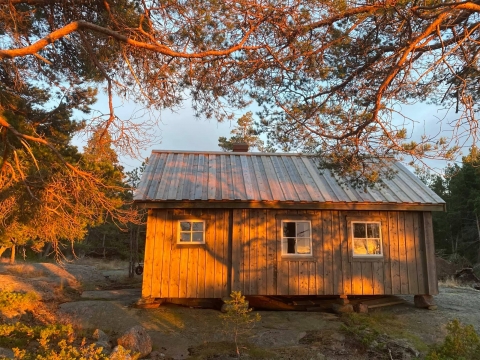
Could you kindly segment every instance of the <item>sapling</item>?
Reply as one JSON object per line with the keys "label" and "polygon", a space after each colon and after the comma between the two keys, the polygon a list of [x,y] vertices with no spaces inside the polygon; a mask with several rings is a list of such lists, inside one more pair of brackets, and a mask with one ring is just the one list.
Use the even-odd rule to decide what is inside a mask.
{"label": "sapling", "polygon": [[223,319],[225,332],[231,335],[235,344],[237,357],[240,358],[239,341],[241,336],[245,335],[251,331],[255,325],[256,322],[260,321],[261,317],[258,313],[253,314],[252,309],[248,307],[248,302],[240,291],[231,291],[230,300],[224,301],[226,305],[224,308],[225,313],[220,316]]}

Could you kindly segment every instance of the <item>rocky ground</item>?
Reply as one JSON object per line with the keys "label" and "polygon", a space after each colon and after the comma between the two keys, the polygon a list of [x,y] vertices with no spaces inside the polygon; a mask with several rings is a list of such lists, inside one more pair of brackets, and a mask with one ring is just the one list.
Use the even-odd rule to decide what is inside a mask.
{"label": "rocky ground", "polygon": [[[49,305],[54,315],[59,319],[66,319],[87,333],[99,329],[105,333],[111,345],[116,345],[117,339],[126,331],[138,325],[142,326],[152,339],[153,351],[148,357],[159,359],[208,359],[212,358],[225,359],[235,358],[235,348],[232,343],[231,328],[225,327],[219,311],[210,309],[196,309],[163,303],[158,309],[139,309],[131,306],[140,296],[140,277],[136,276],[133,280],[127,277],[127,265],[120,263],[113,266],[100,263],[68,264],[63,267],[53,264],[26,264],[12,265],[0,264],[0,290],[35,292],[44,303]],[[480,333],[480,291],[465,287],[440,287],[440,293],[436,298],[438,309],[433,311],[418,309],[413,306],[413,297],[404,297],[407,303],[378,309],[365,316],[355,315],[340,317],[331,313],[279,311],[260,311],[261,319],[249,334],[242,338],[240,350],[243,357],[269,359],[402,359],[422,357],[429,345],[441,341],[446,334],[445,325],[455,318],[466,324],[472,324]],[[390,352],[377,350],[386,346]]]}

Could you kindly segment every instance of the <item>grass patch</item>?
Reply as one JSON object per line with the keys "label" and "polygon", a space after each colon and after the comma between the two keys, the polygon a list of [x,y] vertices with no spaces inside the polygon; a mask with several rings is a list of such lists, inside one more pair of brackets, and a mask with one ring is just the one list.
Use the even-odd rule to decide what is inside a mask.
{"label": "grass patch", "polygon": [[75,260],[74,264],[81,265],[93,266],[98,270],[124,270],[128,271],[129,263],[128,261],[116,259],[97,259],[93,258],[83,257],[84,258],[79,258]]}
{"label": "grass patch", "polygon": [[4,271],[8,274],[24,278],[35,278],[47,276],[46,275],[45,271],[38,269],[35,265],[27,264],[16,264],[12,265],[5,265],[4,267]]}
{"label": "grass patch", "polygon": [[455,288],[472,288],[472,287],[463,283],[452,277],[448,277],[447,279],[441,280],[438,281],[438,285],[442,287]]}
{"label": "grass patch", "polygon": [[[219,342],[208,342],[188,349],[190,355],[189,359],[196,360],[221,359],[224,358],[237,358],[236,347],[235,342],[221,341]],[[272,359],[276,358],[276,354],[274,352],[261,348],[249,343],[241,343],[239,345],[241,349],[240,357],[246,357],[256,359]]]}
{"label": "grass patch", "polygon": [[426,352],[429,348],[419,337],[411,333],[407,327],[406,323],[396,315],[383,312],[374,312],[367,314],[352,313],[344,314],[341,318],[343,322],[343,330],[347,333],[354,336],[366,349],[377,343],[381,349],[382,343],[381,338],[385,336],[394,339],[405,339],[415,347],[419,352]]}

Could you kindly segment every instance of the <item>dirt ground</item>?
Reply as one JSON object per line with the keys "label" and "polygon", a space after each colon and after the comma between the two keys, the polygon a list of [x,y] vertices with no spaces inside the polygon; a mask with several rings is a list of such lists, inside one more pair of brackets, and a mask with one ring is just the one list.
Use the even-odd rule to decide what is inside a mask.
{"label": "dirt ground", "polygon": [[[0,264],[0,290],[36,292],[41,300],[50,304],[59,318],[66,318],[87,331],[102,329],[114,339],[133,326],[140,324],[146,328],[154,343],[152,358],[172,359],[201,358],[231,359],[234,354],[231,339],[226,332],[218,311],[210,309],[196,309],[163,303],[159,309],[139,309],[131,306],[140,296],[141,277],[137,276],[133,279],[127,278],[127,264],[119,262],[113,263],[85,262],[76,264],[68,264],[63,267],[46,263],[39,264],[29,263],[13,265]],[[241,351],[244,357],[282,359],[398,359],[415,357],[410,348],[425,352],[429,345],[439,342],[444,338],[448,321],[458,319],[465,324],[472,324],[480,334],[480,291],[464,287],[441,287],[439,296],[434,297],[439,309],[431,311],[414,308],[412,296],[404,297],[407,303],[375,310],[363,318],[346,319],[330,313],[279,311],[259,311],[261,320],[242,342],[247,345]],[[404,339],[409,345],[398,355],[385,356],[375,351],[370,343],[366,344],[364,340],[370,337],[363,332],[345,331],[345,323],[350,324],[360,320],[358,329],[363,329],[365,324],[374,326],[391,339]]]}

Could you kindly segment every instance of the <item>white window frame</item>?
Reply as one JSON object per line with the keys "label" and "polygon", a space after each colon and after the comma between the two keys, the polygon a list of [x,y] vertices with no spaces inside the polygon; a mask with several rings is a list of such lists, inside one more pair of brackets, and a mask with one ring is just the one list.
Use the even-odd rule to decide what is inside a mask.
{"label": "white window frame", "polygon": [[[381,221],[377,220],[359,220],[351,220],[350,223],[352,254],[353,258],[369,258],[373,259],[378,258],[380,259],[384,257],[383,250],[382,227]],[[368,224],[378,224],[379,228],[379,238],[370,238],[373,239],[379,239],[380,245],[380,254],[355,254],[355,248],[354,244],[355,240],[354,231],[354,225],[355,223]],[[363,238],[356,238],[359,239],[368,239],[367,237]]]}
{"label": "white window frame", "polygon": [[[310,220],[296,219],[282,219],[281,222],[281,226],[280,230],[281,234],[281,245],[282,251],[281,255],[284,257],[312,257],[313,255],[312,240],[312,225]],[[288,253],[288,244],[286,249],[285,247],[285,243],[284,239],[293,238],[291,237],[285,237],[283,231],[284,227],[283,224],[287,222],[292,222],[297,223],[301,222],[305,223],[309,223],[310,231],[309,241],[310,249],[310,253],[306,254],[290,253]],[[301,238],[308,238],[306,237],[298,237]],[[295,252],[296,250],[296,243],[295,245]],[[294,239],[297,239],[296,235]]]}
{"label": "white window frame", "polygon": [[[177,244],[184,245],[192,245],[205,244],[205,239],[206,225],[204,220],[194,219],[180,219],[179,218],[177,227],[178,231]],[[202,241],[200,242],[194,241],[192,240],[193,236],[193,233],[199,233],[200,231],[193,231],[193,223],[202,223],[203,225],[203,229],[201,232],[202,234]],[[190,231],[183,231],[181,228],[181,223],[183,222],[188,222],[192,223],[192,226]],[[190,233],[190,241],[181,241],[181,234],[184,233]]]}

